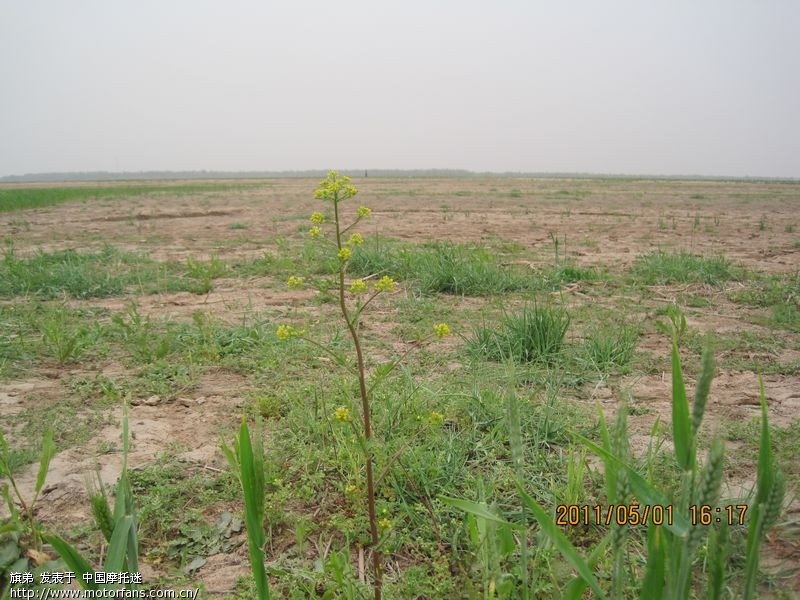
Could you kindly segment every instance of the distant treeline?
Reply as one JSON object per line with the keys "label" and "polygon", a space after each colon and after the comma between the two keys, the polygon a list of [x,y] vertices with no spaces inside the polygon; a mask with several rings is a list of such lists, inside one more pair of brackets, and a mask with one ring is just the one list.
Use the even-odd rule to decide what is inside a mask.
{"label": "distant treeline", "polygon": [[[21,175],[11,175],[0,177],[0,182],[7,183],[36,182],[95,181],[179,180],[210,179],[254,179],[277,178],[322,178],[327,174],[327,170],[260,171],[216,171],[203,170],[199,171],[160,171],[114,172],[101,171],[83,172],[36,173]],[[393,169],[363,169],[359,170],[341,169],[340,172],[352,177],[468,177],[478,175],[467,170],[445,169],[397,170]]]}
{"label": "distant treeline", "polygon": [[[104,171],[56,173],[36,173],[21,175],[11,175],[0,177],[0,183],[98,181],[204,180],[290,178],[318,178],[326,176],[327,170],[263,171],[162,171],[110,172]],[[418,178],[422,177],[441,178],[492,177],[525,178],[617,179],[636,180],[643,179],[709,181],[777,182],[787,182],[796,183],[800,180],[795,178],[743,177],[684,175],[673,176],[580,173],[540,172],[477,172],[459,169],[343,169],[339,171],[352,177],[382,177],[386,178],[401,177]]]}

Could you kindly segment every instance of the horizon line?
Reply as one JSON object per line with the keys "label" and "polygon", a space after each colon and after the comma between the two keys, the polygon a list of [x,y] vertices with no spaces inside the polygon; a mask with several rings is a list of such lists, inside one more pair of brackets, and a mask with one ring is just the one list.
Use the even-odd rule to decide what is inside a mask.
{"label": "horizon line", "polygon": [[[324,177],[330,169],[252,170],[211,170],[207,169],[185,170],[162,170],[153,169],[134,171],[63,171],[41,172],[0,176],[0,183],[98,182],[107,181],[205,179],[240,179]],[[366,168],[356,169],[338,169],[344,175],[369,177],[370,172],[375,177],[497,177],[573,179],[658,179],[693,181],[747,181],[800,182],[800,177],[791,176],[731,175],[606,173],[555,171],[477,171],[453,168],[424,168],[408,169]]]}

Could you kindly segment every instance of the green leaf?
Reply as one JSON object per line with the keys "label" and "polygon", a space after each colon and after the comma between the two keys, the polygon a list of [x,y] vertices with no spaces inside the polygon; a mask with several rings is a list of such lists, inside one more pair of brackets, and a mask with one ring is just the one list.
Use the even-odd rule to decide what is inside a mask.
{"label": "green leaf", "polygon": [[641,588],[641,600],[660,600],[664,597],[665,577],[665,565],[666,561],[665,550],[665,541],[663,537],[663,531],[661,527],[650,523],[648,528],[647,537],[647,560],[644,577]]}
{"label": "green leaf", "polygon": [[44,485],[51,461],[56,452],[55,445],[53,439],[53,434],[52,430],[48,430],[44,435],[42,445],[39,470],[37,476],[35,488],[35,494],[38,495]]}
{"label": "green leaf", "polygon": [[116,522],[109,546],[104,566],[105,572],[122,572],[125,561],[128,542],[129,531],[133,524],[133,519],[130,515],[126,515]]}
{"label": "green leaf", "polygon": [[701,425],[707,402],[710,391],[710,387],[714,376],[715,364],[713,351],[709,344],[703,351],[701,362],[701,370],[698,379],[695,391],[695,395],[692,413],[692,436],[695,436]]}
{"label": "green leaf", "polygon": [[[581,576],[576,576],[567,586],[562,595],[562,600],[582,600],[587,584]],[[587,562],[590,569],[594,569],[596,564],[605,551],[606,546],[610,543],[614,535],[613,529],[607,533],[595,546],[592,551]]]}
{"label": "green leaf", "polygon": [[8,445],[1,431],[0,432],[0,475],[5,476],[9,476],[11,475],[8,463],[9,449]]}
{"label": "green leaf", "polygon": [[60,537],[54,535],[52,536],[45,536],[45,541],[55,549],[70,569],[76,575],[75,579],[84,589],[99,590],[99,585],[95,584],[92,577],[87,582],[83,575],[86,574],[94,574],[94,570],[88,562],[69,544]]}
{"label": "green leaf", "polygon": [[745,574],[745,581],[743,599],[748,600],[753,599],[757,582],[759,559],[759,549],[761,542],[761,535],[763,527],[763,505],[757,503],[750,508],[750,518],[747,541],[746,551]]}
{"label": "green leaf", "polygon": [[[612,504],[616,503],[617,485],[617,471],[612,462],[603,458],[606,486],[606,491],[608,502]],[[609,453],[613,453],[610,436],[604,414],[599,404],[597,406],[599,419],[600,435],[603,446]]]}
{"label": "green leaf", "polygon": [[[646,481],[635,469],[593,442],[576,433],[575,437],[603,459],[613,462],[618,468],[622,468],[627,471],[631,488],[634,494],[642,504],[653,506],[657,505],[665,507],[673,503]],[[685,515],[673,509],[671,523],[665,518],[663,526],[676,536],[683,538],[688,534],[689,524]]]}
{"label": "green leaf", "polygon": [[261,437],[260,428],[257,428],[255,445],[251,440],[250,433],[244,418],[240,429],[238,451],[242,485],[245,503],[246,526],[248,531],[249,553],[252,570],[260,600],[268,600],[270,596],[268,580],[264,563],[264,553],[263,549],[265,538],[263,525],[264,513],[264,495],[265,491],[263,467],[263,444]]}
{"label": "green leaf", "polygon": [[512,523],[495,514],[485,503],[478,503],[462,499],[443,496],[439,496],[439,499],[446,504],[463,511],[471,514],[484,520],[497,523],[519,530],[525,530],[522,525]]}
{"label": "green leaf", "polygon": [[751,508],[750,520],[748,530],[745,573],[745,586],[744,599],[748,600],[754,596],[758,571],[760,546],[763,540],[766,505],[774,482],[773,460],[767,411],[766,398],[763,383],[763,379],[759,377],[762,417],[760,442],[757,475],[757,488],[755,501]]}
{"label": "green leaf", "polygon": [[761,431],[757,472],[757,487],[756,504],[764,504],[767,502],[773,484],[774,474],[773,460],[772,453],[765,392],[762,378],[759,376],[761,410],[762,414]]}
{"label": "green leaf", "polygon": [[7,567],[18,560],[22,549],[17,542],[12,540],[1,546],[0,547],[0,572],[4,572]]}
{"label": "green leaf", "polygon": [[570,564],[601,600],[606,598],[590,568],[577,551],[558,527],[548,513],[518,485],[518,489],[524,504],[532,511],[542,530]]}
{"label": "green leaf", "polygon": [[725,567],[727,563],[729,544],[729,527],[723,518],[721,525],[714,530],[709,537],[708,556],[709,563],[708,568],[707,600],[721,600],[725,586]]}
{"label": "green leaf", "polygon": [[673,340],[672,353],[672,424],[676,458],[679,467],[684,471],[690,471],[694,465],[694,448],[688,404],[677,343]]}

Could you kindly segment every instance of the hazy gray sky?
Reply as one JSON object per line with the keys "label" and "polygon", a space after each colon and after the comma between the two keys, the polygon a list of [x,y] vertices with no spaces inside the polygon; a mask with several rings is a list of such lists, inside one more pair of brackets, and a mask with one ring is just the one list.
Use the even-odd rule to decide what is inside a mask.
{"label": "hazy gray sky", "polygon": [[800,1],[574,1],[300,1],[0,0],[0,175],[50,171],[183,169],[266,170],[324,168],[458,168],[481,170],[800,177]]}

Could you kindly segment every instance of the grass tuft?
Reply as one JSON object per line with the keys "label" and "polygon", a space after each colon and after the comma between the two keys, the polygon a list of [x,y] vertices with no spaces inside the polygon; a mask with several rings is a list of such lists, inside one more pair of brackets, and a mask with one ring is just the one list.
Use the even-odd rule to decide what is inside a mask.
{"label": "grass tuft", "polygon": [[533,362],[550,363],[561,352],[566,332],[570,322],[569,314],[563,308],[533,304],[516,313],[503,318],[498,327],[494,328],[485,325],[476,329],[473,338],[469,340],[468,346],[473,353],[497,361],[511,360],[522,363]]}

